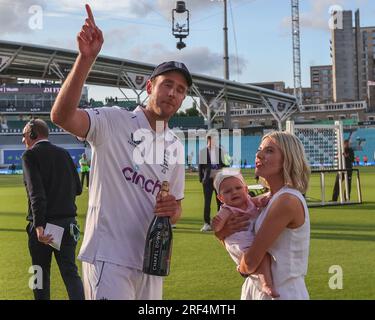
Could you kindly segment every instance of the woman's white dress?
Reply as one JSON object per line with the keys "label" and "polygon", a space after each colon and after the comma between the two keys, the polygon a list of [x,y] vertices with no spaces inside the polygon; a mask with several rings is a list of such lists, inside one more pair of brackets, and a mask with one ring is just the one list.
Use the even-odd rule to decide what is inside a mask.
{"label": "woman's white dress", "polygon": [[[280,235],[268,251],[271,256],[272,263],[271,267],[274,287],[281,296],[276,299],[289,300],[305,300],[310,298],[305,283],[304,278],[307,272],[310,237],[310,224],[309,213],[306,202],[302,194],[297,190],[287,187],[283,187],[273,196],[267,206],[260,215],[255,224],[255,232],[257,233],[268,213],[274,201],[283,194],[287,193],[293,195],[299,199],[303,205],[305,214],[305,220],[303,225],[294,229],[286,228]],[[266,300],[273,299],[262,292],[259,280],[256,276],[249,276],[245,281],[242,287],[241,300]]]}

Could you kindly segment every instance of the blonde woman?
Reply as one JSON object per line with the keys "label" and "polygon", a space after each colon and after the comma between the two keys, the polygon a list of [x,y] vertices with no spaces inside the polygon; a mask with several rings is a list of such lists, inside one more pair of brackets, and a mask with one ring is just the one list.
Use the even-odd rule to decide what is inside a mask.
{"label": "blonde woman", "polygon": [[[310,172],[302,144],[296,136],[285,132],[273,132],[264,136],[256,155],[256,165],[255,174],[261,177],[270,189],[271,199],[256,221],[255,226],[256,235],[252,244],[243,256],[240,265],[240,273],[249,275],[244,282],[242,289],[241,299],[257,300],[272,299],[262,291],[260,282],[257,276],[257,270],[263,258],[268,252],[271,256],[271,266],[274,288],[280,295],[279,299],[310,299],[304,280],[307,271],[309,250],[310,230],[309,212],[303,194],[307,191]],[[244,227],[244,222],[238,219],[229,221],[227,230],[216,236],[220,238],[228,236],[235,230]]]}

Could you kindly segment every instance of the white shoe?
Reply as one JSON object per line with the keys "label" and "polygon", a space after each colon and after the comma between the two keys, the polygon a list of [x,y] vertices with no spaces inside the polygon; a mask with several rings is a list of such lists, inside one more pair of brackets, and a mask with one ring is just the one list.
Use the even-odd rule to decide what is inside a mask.
{"label": "white shoe", "polygon": [[177,228],[176,224],[173,224],[171,225],[172,229],[173,229]]}
{"label": "white shoe", "polygon": [[205,232],[212,231],[211,225],[206,223],[205,223],[201,229],[200,230],[201,232]]}

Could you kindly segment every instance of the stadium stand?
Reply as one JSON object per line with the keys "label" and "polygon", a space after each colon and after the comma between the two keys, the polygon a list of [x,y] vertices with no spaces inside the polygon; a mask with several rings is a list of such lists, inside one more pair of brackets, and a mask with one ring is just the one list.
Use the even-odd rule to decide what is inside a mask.
{"label": "stadium stand", "polygon": [[[0,133],[7,134],[13,133],[18,134],[16,133],[21,134],[24,127],[28,121],[24,120],[8,120],[7,122],[7,126],[6,128],[2,126],[0,132]],[[45,119],[50,129],[51,134],[52,133],[59,133],[64,132],[64,131],[55,125],[49,120]]]}
{"label": "stadium stand", "polygon": [[95,108],[99,108],[104,106],[104,103],[101,101],[91,101],[90,104],[91,107]]}
{"label": "stadium stand", "polygon": [[[22,138],[22,130],[26,123],[33,117],[41,117],[46,120],[51,132],[51,137],[56,143],[71,149],[73,155],[75,149],[87,148],[87,145],[85,145],[56,126],[49,119],[49,113],[54,99],[56,95],[56,85],[37,84],[18,84],[17,87],[27,93],[24,94],[21,92],[17,94],[8,93],[0,98],[0,165],[4,164],[7,159],[7,155],[12,156],[12,150],[17,150],[17,155],[13,155],[16,160],[24,149],[24,147],[21,142]],[[350,138],[351,142],[356,154],[363,160],[363,156],[367,156],[369,160],[369,164],[374,164],[375,140],[375,128],[358,129],[358,121],[355,119],[343,119],[345,138]],[[241,159],[234,159],[238,162],[246,162],[248,167],[254,165],[255,154],[261,140],[261,135],[243,135],[241,139]],[[192,129],[207,129],[205,122],[203,117],[195,116],[174,116],[169,123],[169,127],[183,130]],[[136,100],[131,100],[107,98],[105,102],[101,101],[96,101],[92,99],[88,102],[87,94],[81,102],[82,108],[99,108],[105,106],[117,105],[128,110],[133,110],[137,105]],[[37,88],[49,88],[41,96],[34,94],[31,90],[40,90]],[[319,124],[331,124],[335,121],[329,120],[318,121]],[[233,155],[233,146],[229,145],[229,153]],[[43,106],[37,106],[40,101]],[[40,112],[35,109],[41,108]],[[27,87],[30,91],[25,91]],[[52,95],[51,90],[54,91]]]}
{"label": "stadium stand", "polygon": [[254,165],[256,152],[260,144],[262,136],[243,136],[241,142],[241,156],[243,163],[246,159],[246,163],[250,166],[253,167]]}
{"label": "stadium stand", "polygon": [[[343,119],[341,120],[344,126],[357,126],[358,124],[358,119]],[[333,120],[321,120],[317,121],[314,121],[314,124],[318,125],[329,124],[334,124],[335,121]]]}
{"label": "stadium stand", "polygon": [[359,156],[361,160],[360,165],[363,165],[363,156],[367,156],[369,160],[369,163],[375,164],[375,128],[362,128],[353,132],[352,136],[350,137],[350,141],[355,153],[355,156]]}
{"label": "stadium stand", "polygon": [[187,117],[175,116],[170,119],[168,124],[170,128],[189,129],[202,129],[207,127],[204,122],[204,118],[202,117]]}
{"label": "stadium stand", "polygon": [[104,104],[102,101],[103,106],[118,106],[125,109],[130,111],[134,110],[137,106],[137,101],[133,100],[129,100],[117,99],[109,98],[111,99],[106,99],[105,105]]}
{"label": "stadium stand", "polygon": [[136,101],[118,101],[117,105],[130,111],[134,110],[137,106],[137,105]]}

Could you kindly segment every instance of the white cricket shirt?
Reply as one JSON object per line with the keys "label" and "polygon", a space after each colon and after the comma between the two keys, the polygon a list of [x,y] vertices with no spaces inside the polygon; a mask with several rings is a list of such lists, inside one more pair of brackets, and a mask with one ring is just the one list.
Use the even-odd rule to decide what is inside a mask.
{"label": "white cricket shirt", "polygon": [[[156,201],[156,196],[161,187],[162,181],[167,180],[170,184],[170,192],[180,201],[184,196],[184,183],[185,179],[184,158],[184,149],[181,142],[171,130],[167,128],[163,134],[157,134],[152,129],[141,107],[131,112],[125,110],[118,107],[106,107],[98,109],[86,109],[90,119],[90,128],[86,139],[91,144],[92,152],[89,203],[83,241],[78,258],[83,261],[92,263],[96,260],[105,261],[124,266],[142,270],[144,249],[147,230],[154,216],[154,209]],[[154,161],[150,164],[140,164],[139,158],[152,159],[156,154],[162,160]],[[176,164],[175,155],[180,160]]]}

